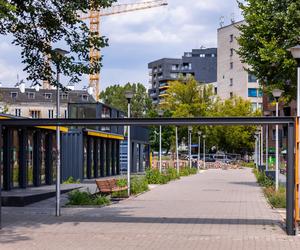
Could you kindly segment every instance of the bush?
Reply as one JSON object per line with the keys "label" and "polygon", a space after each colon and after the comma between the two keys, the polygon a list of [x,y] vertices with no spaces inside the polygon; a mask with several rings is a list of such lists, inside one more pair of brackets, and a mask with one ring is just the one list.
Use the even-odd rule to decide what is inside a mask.
{"label": "bush", "polygon": [[274,186],[274,182],[266,176],[264,172],[260,172],[256,169],[253,170],[253,171],[257,179],[258,184],[261,186],[266,187],[270,187]]}
{"label": "bush", "polygon": [[167,173],[168,177],[169,175],[170,180],[173,180],[180,179],[180,176],[178,174],[176,169],[174,168],[168,168]]}
{"label": "bush", "polygon": [[265,195],[268,199],[271,205],[276,208],[286,208],[286,188],[281,186],[277,192],[276,192],[274,187],[269,187],[264,189],[264,193]]}
{"label": "bush", "polygon": [[67,180],[62,183],[65,184],[80,184],[80,180],[75,180],[71,175]]}
{"label": "bush", "polygon": [[136,176],[132,178],[131,179],[131,194],[135,195],[141,193],[142,193],[149,190],[147,178],[143,176],[138,177]]}
{"label": "bush", "polygon": [[189,176],[190,175],[189,168],[182,168],[180,171],[180,176]]}
{"label": "bush", "polygon": [[68,195],[69,203],[68,201],[67,205],[106,205],[110,204],[110,200],[108,197],[104,196],[96,195],[92,195],[88,192],[81,192],[78,190],[77,190],[70,192]]}
{"label": "bush", "polygon": [[197,174],[197,169],[195,168],[188,168],[189,174],[191,175],[193,175]]}
{"label": "bush", "polygon": [[253,162],[244,162],[243,161],[242,166],[250,168],[255,168],[255,163]]}
{"label": "bush", "polygon": [[[143,176],[135,176],[131,178],[131,194],[135,195],[149,190],[147,178]],[[113,198],[117,198],[128,197],[128,191],[126,190],[122,191],[116,192],[115,191],[112,195]],[[117,185],[120,187],[128,186],[127,185],[127,179],[120,179],[117,181]]]}
{"label": "bush", "polygon": [[158,169],[150,169],[146,171],[146,178],[149,184],[164,184],[168,182],[166,177],[163,177],[163,176],[159,171]]}

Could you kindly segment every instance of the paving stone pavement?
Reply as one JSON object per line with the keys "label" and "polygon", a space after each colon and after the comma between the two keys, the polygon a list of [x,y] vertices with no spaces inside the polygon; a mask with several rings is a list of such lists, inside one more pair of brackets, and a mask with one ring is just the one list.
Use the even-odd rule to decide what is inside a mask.
{"label": "paving stone pavement", "polygon": [[281,249],[300,249],[300,236],[288,237],[283,229],[280,215],[268,205],[260,189],[257,185],[250,169],[242,169],[240,170],[209,170],[195,176],[186,177],[167,185],[159,186],[144,194],[104,208],[63,208],[61,217],[57,218],[53,216],[54,211],[53,207],[44,207],[39,205],[22,208],[3,208],[3,229],[0,234],[0,250],[13,249],[114,249],[207,249],[211,250],[220,249],[270,249],[274,250]]}

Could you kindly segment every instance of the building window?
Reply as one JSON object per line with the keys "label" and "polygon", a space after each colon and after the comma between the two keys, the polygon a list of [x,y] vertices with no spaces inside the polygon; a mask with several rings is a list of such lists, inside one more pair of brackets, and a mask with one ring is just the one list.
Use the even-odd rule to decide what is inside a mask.
{"label": "building window", "polygon": [[230,50],[230,56],[232,57],[233,56],[234,50],[232,47]]}
{"label": "building window", "polygon": [[54,111],[52,110],[48,110],[48,118],[52,119],[53,117],[54,119]]}
{"label": "building window", "polygon": [[35,119],[40,118],[40,111],[36,110],[32,110],[31,112],[30,110],[30,114],[31,118]]}
{"label": "building window", "polygon": [[176,79],[177,78],[177,74],[175,73],[171,73],[170,76],[172,79]]}
{"label": "building window", "polygon": [[231,34],[230,37],[230,42],[233,42],[233,34]]}
{"label": "building window", "polygon": [[230,69],[233,69],[233,62],[230,62]]}
{"label": "building window", "polygon": [[15,108],[15,116],[16,116],[20,117],[21,115],[21,109],[17,108],[16,110]]}
{"label": "building window", "polygon": [[258,89],[258,97],[262,97],[263,95],[263,91],[260,89]]}
{"label": "building window", "polygon": [[230,78],[230,86],[233,86],[233,78]]}
{"label": "building window", "polygon": [[252,111],[256,112],[254,111],[256,111],[258,107],[257,103],[253,103],[251,104],[252,108]]}
{"label": "building window", "polygon": [[233,98],[233,92],[230,92],[230,98]]}
{"label": "building window", "polygon": [[257,89],[255,88],[249,88],[248,91],[248,97],[257,97]]}
{"label": "building window", "polygon": [[68,118],[68,110],[64,110],[64,117],[67,118]]}
{"label": "building window", "polygon": [[258,103],[258,109],[262,111],[263,109],[263,104],[262,103]]}
{"label": "building window", "polygon": [[48,100],[52,98],[52,94],[50,93],[45,93],[44,95],[45,99],[49,99]]}
{"label": "building window", "polygon": [[82,99],[82,101],[88,101],[88,95],[83,94],[81,97]]}
{"label": "building window", "polygon": [[68,94],[64,93],[60,95],[60,98],[63,100],[67,100],[68,98]]}
{"label": "building window", "polygon": [[211,57],[215,57],[215,54],[211,54]]}
{"label": "building window", "polygon": [[18,95],[18,93],[16,92],[11,92],[11,97],[12,99],[16,99]]}
{"label": "building window", "polygon": [[179,65],[172,65],[171,68],[171,70],[178,70],[179,69]]}
{"label": "building window", "polygon": [[27,92],[28,99],[35,99],[35,93],[31,92],[29,92],[28,94]]}
{"label": "building window", "polygon": [[202,58],[205,58],[205,54],[200,54],[201,59]]}
{"label": "building window", "polygon": [[252,74],[248,74],[248,82],[257,82],[257,77]]}
{"label": "building window", "polygon": [[217,95],[218,94],[217,87],[215,87],[214,90],[214,94]]}

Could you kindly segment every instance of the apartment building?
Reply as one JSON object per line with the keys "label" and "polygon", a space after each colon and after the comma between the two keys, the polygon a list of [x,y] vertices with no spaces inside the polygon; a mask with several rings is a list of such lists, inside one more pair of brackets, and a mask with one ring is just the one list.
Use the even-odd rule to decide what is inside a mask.
{"label": "apartment building", "polygon": [[237,27],[243,23],[243,21],[240,21],[218,29],[218,47],[217,68],[217,72],[218,94],[221,99],[227,99],[232,97],[236,95],[251,101],[254,110],[258,109],[262,109],[262,96],[263,94],[259,87],[259,83],[257,79],[254,75],[249,74],[245,69],[249,68],[249,66],[241,62],[239,55],[235,52],[239,49],[239,45],[237,39],[240,34],[240,32]]}
{"label": "apartment building", "polygon": [[[55,118],[56,114],[56,98],[57,94],[56,90],[52,89],[39,89],[39,91],[33,88],[26,88],[24,93],[20,92],[19,88],[8,88],[2,87],[0,90],[0,106],[1,112],[15,116],[19,116],[33,118]],[[96,103],[95,99],[85,90],[74,90],[66,92],[60,92],[60,113],[62,118],[68,118],[68,103]]]}
{"label": "apartment building", "polygon": [[217,48],[208,48],[206,49],[203,48],[199,49],[193,49],[192,52],[185,52],[181,59],[169,58],[165,58],[154,61],[148,64],[150,78],[149,82],[151,86],[149,91],[149,95],[152,99],[153,103],[154,104],[164,103],[164,99],[167,95],[167,90],[169,87],[169,82],[177,79],[181,76],[186,77],[193,76],[198,82],[203,83],[212,83],[216,82],[217,78]]}

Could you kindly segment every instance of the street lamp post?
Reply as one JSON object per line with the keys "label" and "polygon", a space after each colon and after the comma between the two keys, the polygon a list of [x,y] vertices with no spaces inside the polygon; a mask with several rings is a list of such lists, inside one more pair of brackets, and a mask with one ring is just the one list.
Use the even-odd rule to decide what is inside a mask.
{"label": "street lamp post", "polygon": [[[162,171],[162,127],[160,124],[159,129],[159,170],[161,174]],[[161,118],[163,116],[164,112],[163,110],[159,110],[158,113],[159,117]]]}
{"label": "street lamp post", "polygon": [[[60,156],[61,158],[60,151],[60,126],[57,126],[56,129],[57,158],[56,179],[56,216],[60,216],[61,215],[60,206],[60,196],[61,190],[60,192],[61,174],[61,163]],[[62,57],[63,57],[70,52],[67,51],[59,48],[55,48],[54,51],[60,59],[59,61],[58,59],[56,63],[57,71],[57,79],[56,108],[56,118],[59,119],[60,117],[60,93],[59,89],[60,81],[60,70],[61,72],[60,65],[60,61]]]}
{"label": "street lamp post", "polygon": [[202,132],[200,131],[198,131],[198,163],[197,161],[198,173],[200,169],[200,154],[201,150],[200,152],[201,148],[200,150],[201,136]]}
{"label": "street lamp post", "polygon": [[191,142],[192,138],[191,140],[192,131],[192,127],[190,125],[188,128],[188,134],[189,138],[188,136],[189,140],[189,167],[192,168],[192,164],[191,153]]}
{"label": "street lamp post", "polygon": [[205,146],[206,141],[205,138],[206,140],[206,135],[203,135],[203,167],[205,170],[206,166],[206,161],[205,157],[206,157],[205,149],[206,145]]}
{"label": "street lamp post", "polygon": [[180,172],[179,167],[179,162],[178,147],[178,128],[176,125],[175,129],[176,139],[176,160],[177,174],[179,175]]}
{"label": "street lamp post", "polygon": [[[127,179],[128,193],[128,197],[129,197],[131,192],[130,185],[130,181],[131,163],[131,128],[128,124],[127,129]],[[125,94],[125,96],[128,102],[128,110],[127,117],[130,118],[131,114],[131,100],[133,97],[134,93],[131,91],[126,91]]]}
{"label": "street lamp post", "polygon": [[[265,137],[266,141],[265,143],[266,153],[265,157],[266,159],[266,170],[270,169],[269,168],[269,159],[268,161],[269,155],[268,156],[269,150],[269,126],[267,123],[266,128],[266,133]],[[270,111],[264,111],[264,116],[268,116],[270,115]]]}
{"label": "street lamp post", "polygon": [[[279,144],[278,131],[279,129],[277,124],[276,126],[276,170],[275,187],[277,192],[279,185]],[[276,103],[276,117],[280,116],[279,115],[279,99],[281,96],[283,92],[282,90],[278,89],[274,89],[272,92],[273,95],[275,99]]]}

